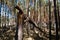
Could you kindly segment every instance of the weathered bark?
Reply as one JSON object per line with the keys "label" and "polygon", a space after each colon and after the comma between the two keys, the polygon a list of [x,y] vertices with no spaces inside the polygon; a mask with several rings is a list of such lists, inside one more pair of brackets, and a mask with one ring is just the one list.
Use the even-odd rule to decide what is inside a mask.
{"label": "weathered bark", "polygon": [[22,33],[23,21],[23,12],[18,6],[14,7],[19,10],[19,11],[17,15],[17,25],[16,34],[16,38],[17,36],[16,40],[22,40]]}
{"label": "weathered bark", "polygon": [[22,32],[23,34],[22,29],[22,25],[19,25],[18,28],[18,40],[22,40]]}

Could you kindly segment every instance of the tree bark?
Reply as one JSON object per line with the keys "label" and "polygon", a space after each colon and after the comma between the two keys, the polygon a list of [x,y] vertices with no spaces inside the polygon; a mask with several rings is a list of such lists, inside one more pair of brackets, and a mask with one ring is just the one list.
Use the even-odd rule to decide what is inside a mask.
{"label": "tree bark", "polygon": [[57,20],[58,22],[57,17],[56,5],[56,0],[53,0],[54,4],[54,14],[55,18],[56,28],[56,40],[60,40],[58,38],[58,24]]}
{"label": "tree bark", "polygon": [[51,40],[51,4],[50,0],[49,1],[49,40]]}

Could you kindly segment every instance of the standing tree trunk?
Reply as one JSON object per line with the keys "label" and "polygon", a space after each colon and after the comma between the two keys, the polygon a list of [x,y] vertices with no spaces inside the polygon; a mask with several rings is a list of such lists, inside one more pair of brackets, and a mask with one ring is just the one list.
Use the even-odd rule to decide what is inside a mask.
{"label": "standing tree trunk", "polygon": [[54,4],[54,14],[55,18],[56,28],[56,40],[60,40],[58,38],[58,24],[57,20],[58,22],[57,17],[56,5],[56,0],[53,0]]}
{"label": "standing tree trunk", "polygon": [[49,1],[49,40],[51,40],[51,4],[50,0]]}
{"label": "standing tree trunk", "polygon": [[58,0],[57,1],[57,7],[58,19],[58,23],[59,27],[58,27],[60,30],[60,23],[59,19],[60,21],[59,9],[59,5]]}
{"label": "standing tree trunk", "polygon": [[17,19],[18,18],[17,22],[18,20],[18,27],[17,25],[18,29],[18,40],[22,40],[22,33],[23,21],[23,14],[21,15],[18,13],[17,17],[18,15]]}

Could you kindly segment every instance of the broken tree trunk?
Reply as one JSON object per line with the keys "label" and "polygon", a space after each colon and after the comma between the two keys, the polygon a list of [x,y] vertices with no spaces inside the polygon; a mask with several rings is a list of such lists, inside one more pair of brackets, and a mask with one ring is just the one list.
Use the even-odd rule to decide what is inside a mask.
{"label": "broken tree trunk", "polygon": [[[16,35],[16,40],[22,40],[22,35],[23,31],[22,33],[22,28],[24,24],[24,22],[29,22],[30,23],[34,25],[34,26],[38,26],[37,25],[30,17],[27,17],[27,15],[25,15],[21,9],[20,10],[19,6],[14,7],[19,10],[18,14],[17,15],[17,24]],[[24,20],[25,20],[26,21],[24,21]]]}
{"label": "broken tree trunk", "polygon": [[22,28],[25,22],[29,22],[29,23],[33,24],[33,26],[39,30],[41,32],[45,34],[48,34],[45,32],[40,28],[39,28],[37,24],[32,18],[28,17],[27,18],[27,14],[26,16],[21,9],[20,10],[19,6],[14,7],[19,10],[18,14],[17,15],[17,23],[16,36],[16,40],[22,40],[22,36],[23,38],[22,34],[23,36]]}

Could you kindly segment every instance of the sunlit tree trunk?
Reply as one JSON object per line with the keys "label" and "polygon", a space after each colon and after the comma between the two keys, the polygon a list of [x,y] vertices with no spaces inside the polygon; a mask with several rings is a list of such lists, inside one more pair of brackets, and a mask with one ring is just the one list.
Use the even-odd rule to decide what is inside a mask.
{"label": "sunlit tree trunk", "polygon": [[23,13],[21,16],[18,12],[17,16],[18,20],[16,21],[18,21],[17,25],[18,29],[18,40],[22,40],[22,36],[23,32],[22,33],[23,21]]}

